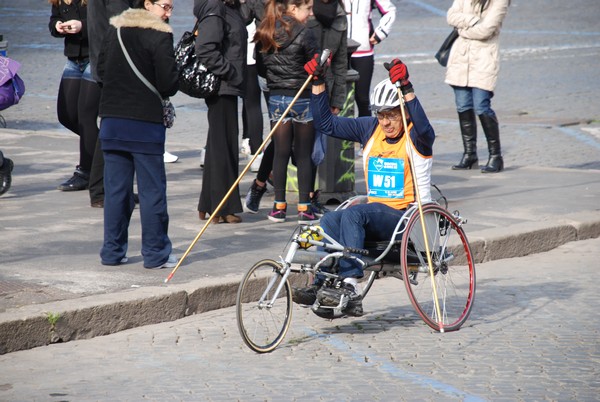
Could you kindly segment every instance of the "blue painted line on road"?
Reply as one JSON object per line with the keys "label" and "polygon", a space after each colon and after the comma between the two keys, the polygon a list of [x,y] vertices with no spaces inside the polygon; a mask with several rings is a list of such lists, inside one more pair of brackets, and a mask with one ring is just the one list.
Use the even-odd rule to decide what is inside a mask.
{"label": "blue painted line on road", "polygon": [[409,0],[408,2],[413,4],[430,12],[436,15],[445,17],[447,13],[447,10],[442,10],[438,8],[424,2],[416,0]]}
{"label": "blue painted line on road", "polygon": [[576,36],[587,37],[592,36],[596,36],[600,35],[600,31],[585,32],[583,31],[564,31],[542,30],[523,30],[509,29],[507,30],[503,30],[502,33],[507,33],[524,35],[528,36],[533,35],[540,35],[544,36],[553,35]]}
{"label": "blue painted line on road", "polygon": [[600,140],[594,138],[584,133],[580,130],[569,127],[560,127],[559,125],[558,130],[580,142],[584,143],[595,148],[600,149]]}
{"label": "blue painted line on road", "polygon": [[377,365],[377,369],[395,378],[413,383],[424,388],[429,388],[446,396],[463,400],[469,402],[482,402],[487,400],[478,396],[467,393],[456,388],[448,384],[443,383],[431,378],[405,371],[385,359],[371,353],[366,353],[357,348],[356,345],[349,345],[334,335],[329,335],[319,334],[306,328],[306,331],[309,335],[324,341],[331,346],[345,353],[350,354],[353,359],[357,362],[369,366],[373,366]]}
{"label": "blue painted line on road", "polygon": [[65,46],[61,43],[63,42],[58,42],[55,44],[11,44],[10,46],[11,48],[30,49],[43,49],[60,50]]}

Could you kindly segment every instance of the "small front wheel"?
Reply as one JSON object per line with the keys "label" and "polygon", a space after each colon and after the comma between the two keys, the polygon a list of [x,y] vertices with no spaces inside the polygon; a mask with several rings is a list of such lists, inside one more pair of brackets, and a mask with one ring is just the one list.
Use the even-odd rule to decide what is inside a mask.
{"label": "small front wheel", "polygon": [[239,286],[236,304],[236,312],[238,328],[242,338],[248,347],[259,353],[265,353],[274,350],[283,340],[291,323],[292,305],[292,294],[289,282],[283,279],[284,270],[280,264],[272,260],[262,260],[257,263],[247,272]]}

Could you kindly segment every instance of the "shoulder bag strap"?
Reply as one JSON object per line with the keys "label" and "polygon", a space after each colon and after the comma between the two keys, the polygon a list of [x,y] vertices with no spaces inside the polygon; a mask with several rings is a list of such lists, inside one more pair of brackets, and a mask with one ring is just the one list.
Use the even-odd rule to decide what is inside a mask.
{"label": "shoulder bag strap", "polygon": [[124,45],[122,40],[120,28],[117,28],[117,33],[119,42],[124,55],[133,71],[142,82],[153,92],[158,96],[162,102],[163,98],[157,90],[139,71],[131,59]]}

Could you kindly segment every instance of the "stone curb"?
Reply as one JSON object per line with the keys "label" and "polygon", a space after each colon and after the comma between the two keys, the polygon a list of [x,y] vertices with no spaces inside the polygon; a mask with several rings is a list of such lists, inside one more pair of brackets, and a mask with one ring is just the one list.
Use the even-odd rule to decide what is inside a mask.
{"label": "stone curb", "polygon": [[[236,275],[227,277],[202,279],[183,284],[166,287],[149,287],[107,294],[94,295],[81,298],[28,306],[0,313],[0,354],[23,350],[55,343],[91,338],[145,325],[177,320],[186,316],[227,307],[235,305],[240,276]],[[505,228],[487,229],[469,235],[469,240],[476,263],[528,255],[535,249],[536,253],[548,251],[568,242],[600,237],[600,210],[562,216],[554,222],[532,222],[516,224]]]}

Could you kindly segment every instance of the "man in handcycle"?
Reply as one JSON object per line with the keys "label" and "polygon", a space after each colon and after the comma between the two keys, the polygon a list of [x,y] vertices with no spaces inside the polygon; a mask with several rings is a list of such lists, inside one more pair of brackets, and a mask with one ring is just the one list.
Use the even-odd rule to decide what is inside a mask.
{"label": "man in handcycle", "polygon": [[[410,161],[414,164],[421,202],[431,201],[430,189],[433,146],[435,134],[410,82],[407,67],[398,58],[384,65],[389,72],[389,78],[379,83],[370,95],[371,109],[375,116],[352,118],[338,116],[331,113],[326,87],[319,78],[325,74],[326,65],[319,65],[317,56],[305,65],[306,71],[316,77],[312,87],[311,105],[315,130],[320,134],[361,143],[363,147],[363,164],[367,189],[368,202],[325,214],[320,220],[323,231],[347,248],[362,249],[366,238],[373,241],[390,240],[396,226],[410,204],[415,202],[414,178],[409,163],[406,131],[410,134],[412,148]],[[342,282],[340,288],[324,289],[319,293],[319,301],[322,306],[337,306],[344,294],[348,299],[348,303],[342,313],[353,316],[363,316],[361,292],[358,287],[358,279],[364,276],[361,263],[351,258],[340,258],[337,272]],[[293,290],[293,301],[299,304],[313,305],[317,299],[317,295],[326,278],[318,274],[312,286]],[[408,128],[404,127],[397,84],[403,94]]]}

